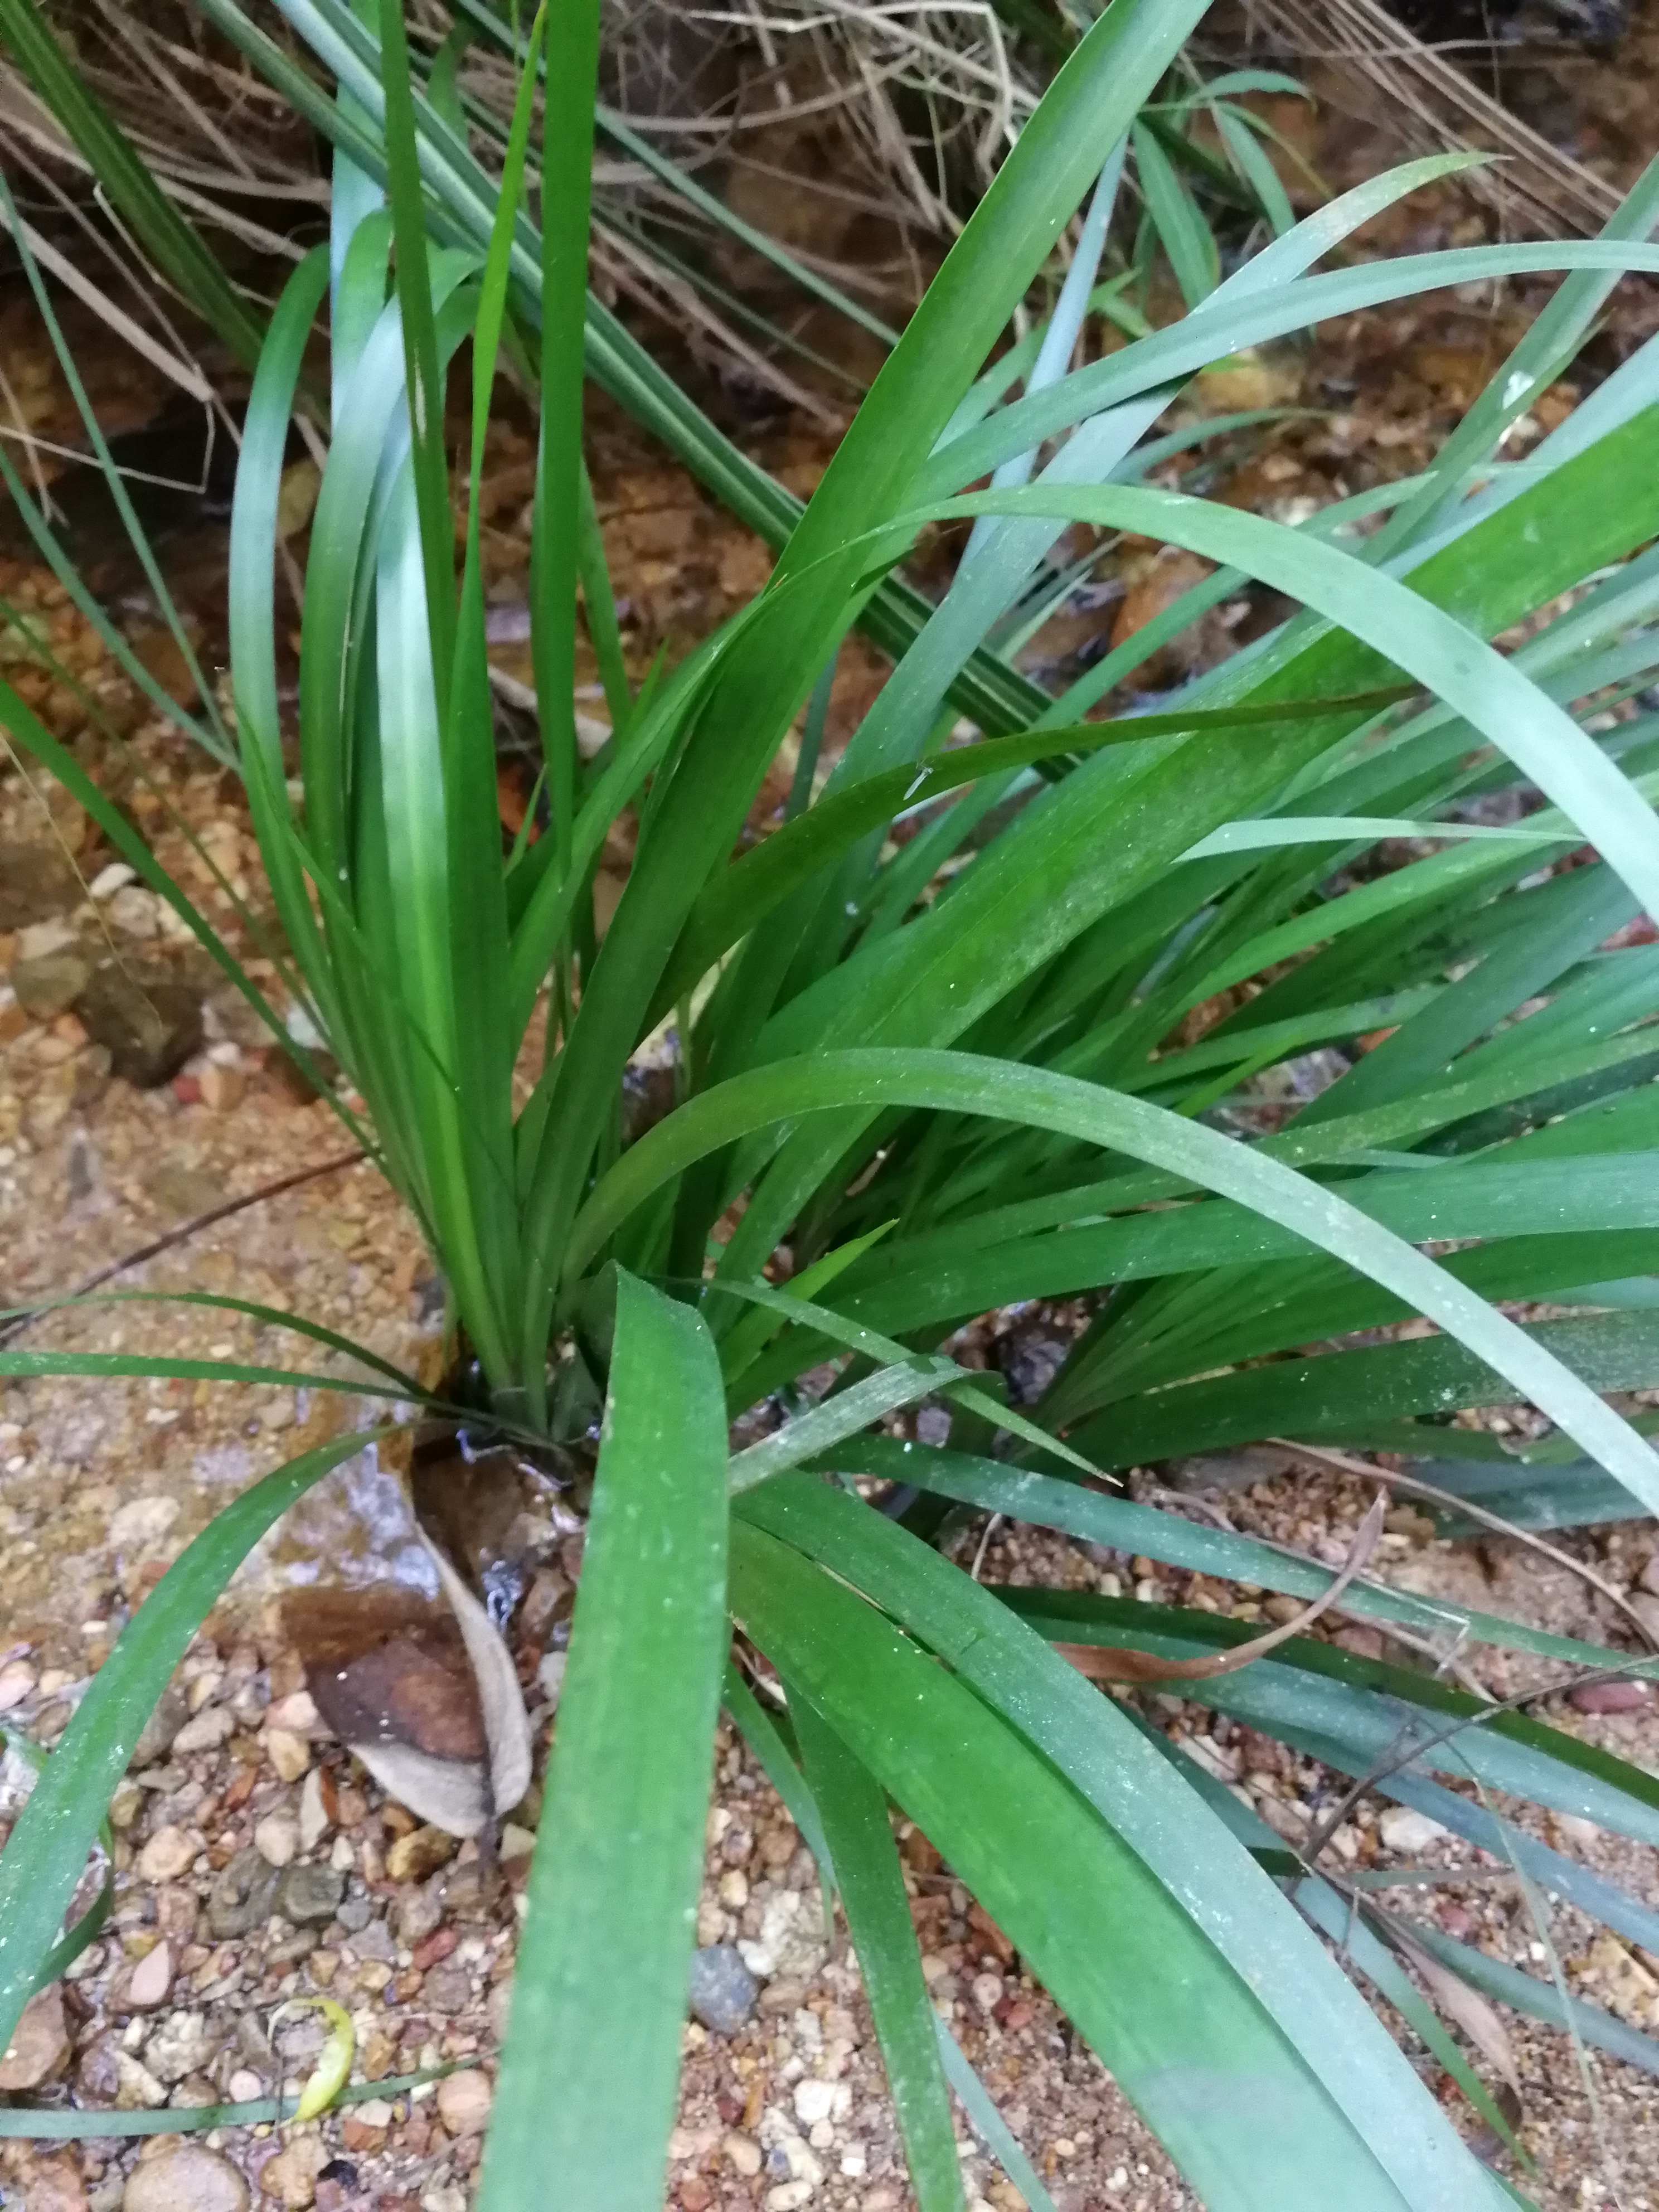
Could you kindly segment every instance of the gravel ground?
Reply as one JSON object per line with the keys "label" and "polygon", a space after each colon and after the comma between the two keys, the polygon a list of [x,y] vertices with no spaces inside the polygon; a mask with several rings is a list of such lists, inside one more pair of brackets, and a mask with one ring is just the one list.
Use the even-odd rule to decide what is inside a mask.
{"label": "gravel ground", "polygon": [[[270,2024],[284,1999],[327,1993],[353,2014],[361,2073],[374,2081],[460,2057],[484,2062],[411,2097],[388,2096],[307,2125],[129,2144],[0,2145],[0,2187],[37,2212],[242,2212],[243,2206],[466,2212],[505,2008],[533,1803],[520,1808],[497,1867],[421,1826],[359,1768],[315,1712],[292,1630],[296,1600],[327,1575],[355,1589],[427,1588],[397,1452],[367,1453],[318,1490],[254,1555],[191,1651],[117,1800],[113,1921],[0,2060],[0,2093],[124,2109],[258,2095],[306,2072],[322,2029],[315,2012]],[[439,1354],[430,1267],[408,1222],[327,1105],[307,1093],[154,898],[117,874],[65,793],[0,775],[0,1240],[8,1303],[57,1293],[228,1201],[307,1176],[162,1250],[118,1287],[233,1294],[336,1325],[428,1376]],[[868,2014],[843,1940],[827,1945],[812,1862],[767,1783],[722,1733],[698,1933],[711,1982],[702,2019],[690,2023],[669,2200],[680,2209],[896,2212],[909,2202]],[[304,1388],[112,1380],[14,1382],[0,1391],[0,1721],[50,1747],[133,1607],[211,1513],[270,1467],[373,1414],[356,1396]],[[1170,2212],[1194,2203],[1118,2092],[918,1832],[902,1844],[932,1990],[1064,2212]],[[1646,2077],[1509,2021],[1546,2212],[1659,2205],[1659,2094]],[[230,782],[144,726],[78,619],[31,573],[0,575],[133,736],[130,758],[78,741],[154,844],[270,980],[161,799],[194,831],[231,887],[259,904],[258,871]],[[1611,1616],[1578,1577],[1501,1540],[1448,1547],[1408,1513],[1383,1540],[1389,1574],[1570,1633],[1604,1637]],[[36,1331],[40,1344],[326,1367],[331,1355],[222,1310],[126,1303],[58,1316]],[[971,1527],[957,1540],[985,1580],[1125,1589],[1270,1620],[1274,1601],[1031,1533]],[[1537,1971],[1539,1936],[1500,1870],[1447,1838],[1403,1831],[1370,1809],[1346,1839],[1363,1862],[1467,1869],[1476,1879],[1427,1892],[1443,1925]],[[1188,1702],[1155,1696],[1144,1708],[1294,1837],[1329,1795],[1329,1778]],[[698,561],[732,593],[753,584],[710,519],[642,477],[617,489],[606,521],[629,539],[641,592],[671,593]],[[1293,1471],[1219,1498],[1235,1527],[1339,1558],[1368,1500],[1357,1481]],[[538,1507],[526,1537],[535,1576],[516,1630],[523,1677],[546,1686],[580,1555],[565,1520]],[[1634,2022],[1659,2030],[1659,1964],[1558,1912],[1553,1934],[1572,1986]],[[1575,1823],[1528,1814],[1541,1834],[1659,1905],[1655,1854]],[[964,1357],[1041,1366],[1076,1316],[1036,1310],[969,1334]],[[1650,1526],[1564,1541],[1626,1590],[1659,1578]],[[1588,1714],[1566,1707],[1557,1718],[1659,1772],[1659,1730],[1646,1711]],[[137,1043],[110,972],[137,972],[167,1016],[164,1036]],[[969,2200],[1015,2212],[1020,2199],[963,2129]],[[1467,1663],[1500,1695],[1522,1686],[1512,1662],[1475,1654]],[[69,736],[75,702],[26,676],[38,708]],[[664,600],[657,630],[704,627],[708,606]],[[25,1784],[15,1757],[0,1772],[0,1825]]]}
{"label": "gravel ground", "polygon": [[[368,1455],[328,1482],[257,1555],[194,1648],[115,1802],[118,1906],[111,1929],[42,2006],[6,2081],[54,2101],[132,2107],[258,2095],[305,2072],[321,2027],[306,2013],[270,2038],[270,2014],[288,1996],[330,1993],[353,2012],[362,2072],[374,2079],[479,2053],[486,2069],[301,2129],[224,2130],[199,2142],[4,2149],[0,2175],[34,2212],[167,2212],[206,2198],[237,2212],[243,2189],[278,2206],[463,2211],[477,2162],[489,2064],[503,2014],[526,1835],[509,1833],[504,1868],[490,1869],[388,1802],[316,1717],[282,1604],[327,1561],[356,1584],[413,1580],[413,1528],[397,1468]],[[131,1607],[216,1508],[268,1467],[360,1417],[359,1401],[315,1391],[116,1381],[13,1383],[0,1403],[0,1699],[9,1726],[52,1745]],[[763,1777],[722,1735],[698,1942],[747,1949],[736,2007],[687,2026],[685,2088],[670,2180],[675,2205],[894,2212],[909,2200],[856,1971],[825,1942],[812,1861]],[[333,1115],[219,1020],[172,1084],[143,1091],[113,1078],[58,1018],[16,1022],[0,1064],[0,1199],[13,1295],[64,1287],[209,1206],[340,1157],[346,1146]],[[1109,2079],[917,1832],[903,1843],[932,1988],[1065,2212],[1170,2212],[1193,2201]],[[121,1279],[125,1287],[229,1291],[349,1328],[392,1358],[429,1366],[436,1345],[426,1261],[398,1207],[370,1169],[350,1163],[234,1214]],[[1543,2205],[1646,2207],[1659,2161],[1659,2100],[1644,2077],[1592,2056],[1593,2111],[1562,2039],[1511,2027]],[[1575,1576],[1502,1542],[1449,1547],[1410,1516],[1384,1540],[1397,1578],[1589,1636],[1607,1628],[1605,1604]],[[997,1529],[983,1547],[985,1580],[1119,1589],[1266,1617],[1273,1602],[1031,1532]],[[210,1310],[129,1304],[58,1316],[38,1340],[76,1347],[289,1358],[276,1331]],[[1237,1778],[1270,1819],[1293,1835],[1329,1786],[1319,1771],[1176,1699],[1156,1698],[1147,1710]],[[1342,1549],[1367,1500],[1358,1482],[1291,1474],[1222,1498],[1233,1525],[1321,1553]],[[1576,1987],[1636,2021],[1659,2027],[1659,1966],[1561,1916],[1556,1934]],[[1507,1885],[1490,1881],[1433,1893],[1443,1923],[1534,1966],[1536,1935]],[[1659,1901],[1654,1855],[1574,1823],[1539,1820],[1540,1832]],[[965,1357],[1042,1364],[1075,1316],[1038,1310],[968,1339]],[[1647,1714],[1567,1712],[1566,1723],[1658,1769],[1659,1739]],[[216,777],[177,780],[173,795],[227,853],[244,835]],[[1654,1540],[1644,1525],[1577,1545],[1619,1583],[1638,1589]],[[1437,1837],[1393,1851],[1373,1810],[1353,1823],[1362,1857],[1454,1866],[1478,1857]],[[564,1604],[580,1543],[549,1526],[541,1571],[543,1633]],[[963,2130],[969,2197],[1012,2212],[1018,2199]],[[158,939],[142,942],[189,982],[194,955]],[[1498,1692],[1517,1686],[1509,1662],[1477,1657],[1475,1669]],[[0,841],[24,831],[15,790]],[[959,1539],[966,1565],[985,1530]]]}

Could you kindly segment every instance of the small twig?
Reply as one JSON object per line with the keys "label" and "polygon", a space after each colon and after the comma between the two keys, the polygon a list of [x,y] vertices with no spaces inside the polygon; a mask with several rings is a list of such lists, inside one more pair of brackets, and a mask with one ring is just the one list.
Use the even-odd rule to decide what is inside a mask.
{"label": "small twig", "polygon": [[978,1545],[970,1573],[970,1580],[978,1583],[989,1543],[995,1531],[1001,1523],[1003,1516],[1000,1513],[994,1513],[988,1520]]}
{"label": "small twig", "polygon": [[1494,1701],[1480,1712],[1455,1717],[1443,1727],[1419,1738],[1409,1725],[1397,1732],[1394,1748],[1364,1774],[1355,1778],[1334,1810],[1310,1833],[1300,1853],[1310,1868],[1352,1808],[1377,1784],[1420,1761],[1427,1752],[1462,1734],[1467,1729],[1480,1728],[1507,1712],[1522,1711],[1527,1706],[1574,1688],[1633,1679],[1650,1682],[1656,1680],[1649,1658],[1638,1656],[1622,1667],[1586,1672],[1577,1679],[1535,1686]]}
{"label": "small twig", "polygon": [[1573,2002],[1543,1899],[1517,1858],[1485,1787],[1478,1777],[1472,1777],[1482,1806],[1498,1829],[1500,1841],[1550,1969],[1551,1978],[1561,2005],[1565,2028],[1573,2047],[1577,2069],[1591,2115],[1591,2123],[1607,2184],[1615,2207],[1622,2208],[1604,2111],[1583,2039],[1573,2014]]}
{"label": "small twig", "polygon": [[[1138,1501],[1175,1510],[1187,1511],[1200,1516],[1231,1535],[1238,1533],[1224,1509],[1204,1497],[1149,1482],[1136,1493]],[[1287,1556],[1303,1559],[1306,1556],[1288,1547],[1274,1547],[1284,1550]]]}
{"label": "small twig", "polygon": [[[1450,1671],[1467,1691],[1487,1700],[1492,1693],[1456,1658],[1456,1647],[1444,1653],[1426,1639],[1416,1636],[1391,1622],[1382,1632],[1402,1647],[1432,1660],[1438,1673]],[[1178,1510],[1185,1509],[1208,1519],[1230,1535],[1239,1533],[1222,1507],[1206,1498],[1149,1482],[1136,1492],[1137,1501]],[[1295,1547],[1260,1536],[1254,1539],[1283,1557],[1305,1565],[1316,1566],[1328,1565]],[[1342,1610],[1343,1616],[1356,1625],[1375,1629],[1378,1625],[1370,1616]],[[1467,1631],[1459,1630],[1459,1643]]]}
{"label": "small twig", "polygon": [[1589,1583],[1630,1621],[1649,1651],[1659,1651],[1659,1640],[1634,1607],[1591,1567],[1538,1536],[1449,1492],[1406,1474],[1382,1470],[1345,1454],[1273,1437],[1271,1443],[1326,1468],[1350,1474],[1368,1481],[1386,1480],[1395,1487],[1444,1506],[1541,1554]]}
{"label": "small twig", "polygon": [[1199,1680],[1212,1679],[1243,1668],[1305,1630],[1338,1600],[1341,1594],[1368,1562],[1379,1540],[1388,1504],[1388,1492],[1381,1490],[1358,1531],[1346,1561],[1323,1593],[1291,1620],[1268,1632],[1222,1653],[1182,1660],[1171,1660],[1125,1647],[1056,1644],[1054,1648],[1081,1672],[1095,1679],[1118,1681],[1153,1682],[1169,1680]]}
{"label": "small twig", "polygon": [[[1388,1639],[1432,1662],[1437,1675],[1452,1674],[1465,1691],[1484,1702],[1492,1702],[1492,1692],[1457,1658],[1455,1644],[1449,1651],[1439,1650],[1431,1639],[1414,1635],[1396,1624],[1389,1623],[1380,1631]],[[1379,1625],[1369,1616],[1350,1613],[1346,1616],[1357,1626],[1376,1629]]]}
{"label": "small twig", "polygon": [[64,1298],[56,1299],[16,1316],[0,1328],[0,1345],[9,1344],[45,1315],[88,1296],[110,1280],[185,1243],[204,1229],[257,1204],[333,1172],[357,1164],[368,1156],[359,1148],[306,1169],[300,1170],[202,1212],[137,1249],[96,1271]]}

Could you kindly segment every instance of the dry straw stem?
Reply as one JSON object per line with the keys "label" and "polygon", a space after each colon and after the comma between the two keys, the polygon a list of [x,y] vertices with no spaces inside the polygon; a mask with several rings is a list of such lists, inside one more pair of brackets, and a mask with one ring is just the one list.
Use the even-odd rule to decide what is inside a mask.
{"label": "dry straw stem", "polygon": [[[721,204],[770,231],[787,206],[785,246],[799,263],[890,322],[904,320],[937,258],[1035,108],[1052,63],[1012,38],[989,0],[745,0],[690,8],[670,0],[607,0],[602,19],[604,92],[629,129]],[[166,195],[242,258],[295,260],[327,204],[311,137],[266,85],[214,42],[191,0],[56,0],[49,15],[87,82],[122,125]],[[1320,64],[1351,85],[1356,112],[1375,116],[1378,91],[1403,145],[1423,151],[1474,143],[1505,158],[1466,181],[1521,229],[1559,234],[1596,230],[1618,204],[1614,189],[1508,112],[1457,66],[1461,57],[1415,38],[1376,0],[1245,0],[1247,57]],[[828,424],[826,402],[787,366],[799,301],[770,297],[760,264],[705,206],[696,206],[600,131],[594,164],[593,280],[606,300],[627,299],[689,341],[695,353]],[[8,54],[0,51],[0,126],[16,158],[66,206],[65,220],[97,246],[111,272],[101,285],[83,274],[79,285],[117,336],[185,383],[198,374],[165,325],[163,287],[152,281],[135,303],[130,282],[138,255],[96,198],[86,167]],[[478,39],[461,56],[457,87],[475,113],[507,121],[515,80],[508,58]],[[455,21],[444,0],[407,0],[410,40],[416,55],[434,56]],[[134,305],[157,324],[162,342],[134,325]],[[688,262],[714,274],[714,284],[690,283]],[[72,260],[85,270],[85,238],[77,234]],[[477,149],[492,161],[497,150],[475,131]]]}
{"label": "dry straw stem", "polygon": [[1388,117],[1406,146],[1419,153],[1474,145],[1504,155],[1499,166],[1467,176],[1463,182],[1523,233],[1559,236],[1595,232],[1611,217],[1621,197],[1611,185],[1511,114],[1464,73],[1457,50],[1443,51],[1416,36],[1377,0],[1245,0],[1250,40],[1276,55],[1332,65],[1352,85],[1355,112],[1371,123],[1380,113]]}
{"label": "dry straw stem", "polygon": [[[603,82],[614,111],[684,173],[733,208],[775,209],[787,191],[790,251],[807,267],[900,320],[918,297],[932,264],[1036,106],[1045,75],[1017,55],[987,0],[784,0],[699,9],[659,0],[611,0],[602,15]],[[48,17],[85,81],[127,133],[161,188],[183,211],[244,255],[295,261],[328,203],[311,135],[272,92],[214,40],[191,0],[56,0]],[[723,282],[740,290],[754,271],[718,222],[601,134],[596,145],[593,276],[602,292],[643,305],[708,354],[814,414],[823,410],[710,296],[693,290],[673,257],[709,259]],[[9,54],[0,50],[0,128],[15,153],[60,180],[124,281],[137,258],[96,201],[90,172]],[[515,79],[507,57],[476,40],[459,64],[461,97],[505,127]],[[452,29],[454,11],[435,0],[408,0],[410,46],[430,58]],[[136,342],[111,300],[107,319],[118,336]],[[475,131],[477,149],[492,161],[497,150]]]}
{"label": "dry straw stem", "polygon": [[1659,1649],[1659,1643],[1638,1609],[1586,1562],[1472,1502],[1401,1471],[1380,1469],[1346,1454],[1275,1437],[1274,1445],[1313,1465],[1370,1480],[1383,1480],[1400,1491],[1451,1509],[1498,1534],[1510,1538],[1582,1579],[1620,1613],[1650,1650]]}

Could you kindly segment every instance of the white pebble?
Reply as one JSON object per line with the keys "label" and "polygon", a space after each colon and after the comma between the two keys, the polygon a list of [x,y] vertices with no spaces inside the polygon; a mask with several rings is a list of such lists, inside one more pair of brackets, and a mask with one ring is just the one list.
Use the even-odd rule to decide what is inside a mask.
{"label": "white pebble", "polygon": [[153,939],[160,933],[161,902],[155,893],[131,884],[116,890],[108,900],[108,915],[113,926],[124,933],[140,939]]}
{"label": "white pebble", "polygon": [[1437,1843],[1448,1839],[1450,1832],[1441,1824],[1425,1814],[1402,1807],[1393,1807],[1381,1815],[1377,1830],[1385,1850],[1407,1855],[1419,1853]]}
{"label": "white pebble", "polygon": [[301,1846],[306,1851],[313,1850],[331,1825],[324,1798],[321,1770],[312,1767],[306,1774],[301,1791],[298,1820]]}
{"label": "white pebble", "polygon": [[260,1855],[272,1866],[285,1867],[294,1860],[300,1848],[299,1823],[290,1813],[280,1812],[270,1814],[258,1823],[254,1831],[253,1842]]}
{"label": "white pebble", "polygon": [[750,2136],[734,2130],[726,2136],[723,2147],[726,2158],[741,2176],[750,2179],[758,2174],[763,2161],[760,2148]]}
{"label": "white pebble", "polygon": [[157,1494],[138,1498],[117,1509],[110,1520],[108,1532],[111,1543],[118,1549],[153,1543],[167,1534],[180,1514],[181,1507],[178,1499]]}
{"label": "white pebble", "polygon": [[797,2118],[804,2126],[811,2127],[829,2118],[834,2104],[835,2083],[809,2077],[797,2083],[793,2094],[793,2103]]}

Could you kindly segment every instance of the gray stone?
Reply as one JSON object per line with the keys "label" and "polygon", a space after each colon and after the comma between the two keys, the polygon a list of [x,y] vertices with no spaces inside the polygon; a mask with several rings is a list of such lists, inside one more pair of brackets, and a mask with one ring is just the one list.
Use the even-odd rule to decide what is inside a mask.
{"label": "gray stone", "polygon": [[216,1749],[235,1732],[234,1716],[222,1705],[208,1705],[186,1722],[176,1733],[172,1747],[178,1754],[187,1756]]}
{"label": "gray stone", "polygon": [[717,1945],[697,1949],[693,1954],[689,1991],[690,2009],[706,2028],[723,2035],[735,2034],[751,2017],[757,1995],[757,1984],[734,1946]]}
{"label": "gray stone", "polygon": [[95,2108],[113,2106],[119,2091],[119,2075],[117,2063],[120,2045],[120,2031],[112,2028],[103,2032],[82,2051],[76,2064],[75,2080],[77,2096],[81,2103]]}
{"label": "gray stone", "polygon": [[270,1918],[278,1872],[257,1850],[249,1845],[238,1851],[216,1878],[208,1895],[207,1913],[210,1933],[216,1942],[244,1936]]}
{"label": "gray stone", "polygon": [[169,2087],[204,2069],[216,2053],[219,2040],[209,2033],[204,2013],[201,2011],[177,2012],[158,2022],[143,2047],[143,2064],[160,2081]]}
{"label": "gray stone", "polygon": [[432,1967],[425,1973],[420,1995],[425,2006],[437,2011],[453,2014],[465,2010],[472,1998],[471,1978],[465,1968],[451,1962],[444,1962]]}
{"label": "gray stone", "polygon": [[1209,1491],[1230,1492],[1282,1476],[1296,1464],[1292,1454],[1261,1445],[1246,1445],[1237,1449],[1179,1459],[1165,1464],[1164,1479],[1170,1486],[1188,1495]]}
{"label": "gray stone", "polygon": [[116,1510],[110,1517],[108,1531],[111,1542],[119,1550],[143,1550],[160,1543],[179,1516],[181,1501],[161,1492],[149,1492],[132,1498]]}
{"label": "gray stone", "polygon": [[400,1893],[394,1908],[398,1940],[411,1949],[436,1930],[443,1917],[443,1903],[441,1891],[430,1885],[424,1887],[407,1887]]}
{"label": "gray stone", "polygon": [[10,980],[20,1006],[35,1021],[52,1021],[68,1009],[85,988],[94,971],[92,957],[76,945],[27,959],[19,959],[12,969]]}
{"label": "gray stone", "polygon": [[190,1779],[187,1770],[181,1765],[170,1761],[135,1772],[133,1778],[139,1789],[157,1793],[167,1798],[183,1791],[188,1785]]}
{"label": "gray stone", "polygon": [[145,1193],[164,1212],[181,1220],[208,1212],[222,1202],[228,1192],[215,1176],[179,1160],[165,1160],[143,1179]]}
{"label": "gray stone", "polygon": [[346,1898],[338,1908],[336,1915],[342,1927],[349,1934],[356,1934],[367,1929],[372,1917],[372,1910],[368,1899],[361,1896]]}
{"label": "gray stone", "polygon": [[283,1966],[297,1963],[318,1948],[320,1939],[316,1928],[304,1928],[272,1944],[265,1954],[267,1966]]}
{"label": "gray stone", "polygon": [[73,869],[54,845],[0,843],[0,930],[9,932],[40,923],[42,917],[72,907],[80,896],[80,884]]}
{"label": "gray stone", "polygon": [[328,1866],[300,1863],[286,1867],[276,1886],[273,1910],[299,1928],[322,1927],[332,1920],[343,1898],[344,1874]]}
{"label": "gray stone", "polygon": [[1392,1807],[1383,1813],[1377,1826],[1383,1847],[1390,1851],[1415,1856],[1449,1837],[1449,1831],[1428,1815],[1401,1807]]}
{"label": "gray stone", "polygon": [[1006,1380],[1008,1401],[1016,1406],[1034,1405],[1044,1394],[1065,1360],[1069,1347],[1064,1341],[1039,1332],[1018,1334],[1000,1346],[999,1355]]}
{"label": "gray stone", "polygon": [[179,1732],[190,1717],[186,1698],[182,1690],[170,1683],[148,1719],[136,1743],[131,1765],[139,1769],[153,1768],[166,1758]]}
{"label": "gray stone", "polygon": [[137,1087],[154,1088],[169,1080],[204,1042],[201,1007],[197,994],[173,981],[137,977],[113,963],[95,969],[76,1002],[76,1011],[93,1040],[110,1051],[112,1073]]}
{"label": "gray stone", "polygon": [[350,1948],[359,1960],[395,1964],[398,1957],[398,1950],[390,1930],[383,1921],[367,1919],[360,1928],[350,1931]]}

